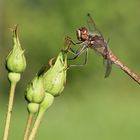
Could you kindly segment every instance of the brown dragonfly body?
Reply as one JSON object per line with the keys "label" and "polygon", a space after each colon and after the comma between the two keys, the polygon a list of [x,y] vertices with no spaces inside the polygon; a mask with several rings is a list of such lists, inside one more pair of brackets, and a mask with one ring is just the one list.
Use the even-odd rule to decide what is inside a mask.
{"label": "brown dragonfly body", "polygon": [[111,61],[119,67],[126,73],[134,80],[139,84],[140,84],[140,76],[129,68],[117,58],[117,55],[116,57],[110,49],[109,52],[107,59],[111,60]]}
{"label": "brown dragonfly body", "polygon": [[111,71],[112,65],[113,64],[117,65],[119,67],[133,79],[139,84],[140,84],[140,76],[132,71],[132,70],[122,63],[113,53],[109,48],[107,42],[99,31],[100,30],[97,30],[95,23],[89,14],[87,16],[87,22],[89,27],[89,31],[86,27],[82,27],[77,30],[76,33],[78,41],[81,41],[77,43],[73,43],[73,41],[71,41],[72,43],[76,45],[77,44],[81,46],[75,53],[72,49],[73,48],[69,48],[70,51],[74,52],[76,56],[72,59],[75,59],[84,52],[87,52],[88,48],[90,48],[94,50],[100,54],[106,61],[106,70],[105,77],[108,77]]}

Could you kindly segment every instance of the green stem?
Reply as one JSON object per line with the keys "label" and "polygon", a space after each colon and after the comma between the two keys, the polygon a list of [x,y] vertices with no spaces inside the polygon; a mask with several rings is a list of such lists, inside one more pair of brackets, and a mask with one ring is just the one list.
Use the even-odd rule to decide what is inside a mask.
{"label": "green stem", "polygon": [[28,116],[26,127],[24,135],[24,140],[28,140],[29,135],[32,124],[33,118],[34,113],[33,115],[33,113],[29,113]]}
{"label": "green stem", "polygon": [[42,120],[43,116],[45,112],[45,110],[44,109],[40,109],[35,122],[32,130],[28,140],[34,140],[37,132],[40,124]]}
{"label": "green stem", "polygon": [[12,83],[11,84],[10,93],[9,97],[9,101],[8,106],[6,118],[5,128],[4,131],[3,140],[7,140],[8,138],[10,125],[12,110],[13,106],[14,96],[16,85],[16,83],[14,82]]}

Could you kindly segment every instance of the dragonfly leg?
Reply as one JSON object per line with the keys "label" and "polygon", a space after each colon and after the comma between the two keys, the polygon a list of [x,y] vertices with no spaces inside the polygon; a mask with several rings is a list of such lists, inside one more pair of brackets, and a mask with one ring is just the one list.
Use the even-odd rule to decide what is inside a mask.
{"label": "dragonfly leg", "polygon": [[87,47],[85,54],[85,61],[84,65],[86,65],[88,61],[88,49]]}
{"label": "dragonfly leg", "polygon": [[69,38],[70,43],[74,45],[78,45],[82,43],[81,41],[77,42],[73,41],[69,36],[68,40]]}
{"label": "dragonfly leg", "polygon": [[68,50],[68,52],[70,52],[72,54],[77,55],[75,51],[70,47]]}
{"label": "dragonfly leg", "polygon": [[76,51],[72,52],[76,55],[72,58],[67,59],[69,60],[74,60],[75,59],[83,53],[87,48],[88,47],[84,46],[80,48],[75,52]]}
{"label": "dragonfly leg", "polygon": [[[88,58],[88,48],[85,49],[85,51],[84,49],[82,53],[85,52],[85,60],[83,64],[77,65],[69,65],[69,67],[81,66],[85,66],[87,64]],[[75,57],[70,60],[72,60],[76,59],[79,55],[76,55]]]}
{"label": "dragonfly leg", "polygon": [[65,49],[62,49],[63,52],[68,53],[68,52],[72,54],[77,55],[77,53],[75,52],[76,51],[71,48],[71,45],[77,45],[82,43],[80,42],[76,42],[72,40],[69,36],[66,36],[65,39]]}
{"label": "dragonfly leg", "polygon": [[[70,47],[66,50],[72,54],[76,55],[80,55],[79,54],[81,50],[81,48],[76,51],[74,50],[69,46]],[[81,42],[76,42],[78,43],[74,44],[75,45],[81,44]],[[84,49],[86,47],[81,47]]]}

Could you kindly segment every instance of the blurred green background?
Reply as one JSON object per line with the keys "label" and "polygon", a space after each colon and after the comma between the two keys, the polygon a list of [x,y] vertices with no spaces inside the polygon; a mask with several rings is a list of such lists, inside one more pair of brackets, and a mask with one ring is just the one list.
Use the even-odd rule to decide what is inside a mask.
{"label": "blurred green background", "polygon": [[[22,47],[26,50],[25,53],[28,65],[26,70],[23,74],[20,82],[17,86],[13,111],[12,116],[9,140],[20,140],[22,139],[27,117],[26,102],[24,99],[24,93],[27,83],[30,81],[41,66],[47,64],[49,59],[57,55],[64,43],[64,36],[67,35],[71,36],[75,41],[76,39],[75,30],[81,26],[86,26],[85,15],[89,12],[104,35],[106,39],[110,38],[109,46],[121,60],[136,71],[140,73],[140,43],[139,39],[140,35],[140,0],[105,0],[87,0],[85,1],[77,0],[12,0],[13,1],[0,0],[0,127],[0,139],[2,139],[9,92],[9,83],[7,79],[7,72],[4,67],[5,63],[5,58],[12,47],[11,33],[8,28],[18,23],[19,25],[19,34]],[[67,83],[64,92],[60,97],[56,98],[54,103],[50,110],[47,112],[37,134],[36,140],[118,140],[140,140],[140,86],[130,78],[117,67],[113,66],[112,72],[109,78],[104,79],[104,68],[102,64],[102,58],[91,50],[89,54],[89,59],[88,64],[84,67],[68,69]],[[72,63],[82,63],[84,58],[82,57]]]}

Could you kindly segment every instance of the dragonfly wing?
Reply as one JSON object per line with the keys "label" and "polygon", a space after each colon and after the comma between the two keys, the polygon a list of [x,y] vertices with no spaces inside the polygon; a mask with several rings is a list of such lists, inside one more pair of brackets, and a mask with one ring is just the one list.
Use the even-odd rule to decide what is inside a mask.
{"label": "dragonfly wing", "polygon": [[89,29],[90,32],[99,34],[100,36],[104,36],[102,34],[98,29],[95,22],[94,21],[90,14],[88,12],[87,17],[87,25]]}
{"label": "dragonfly wing", "polygon": [[105,64],[106,65],[105,78],[106,78],[110,75],[112,68],[112,62],[109,60],[104,60],[106,61]]}

